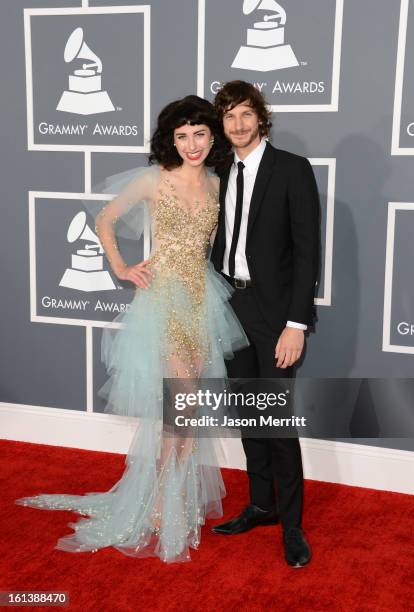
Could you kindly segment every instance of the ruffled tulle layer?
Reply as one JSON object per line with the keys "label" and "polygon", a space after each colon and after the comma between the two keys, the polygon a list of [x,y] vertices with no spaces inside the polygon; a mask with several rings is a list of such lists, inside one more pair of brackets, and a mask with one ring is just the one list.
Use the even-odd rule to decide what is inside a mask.
{"label": "ruffled tulle layer", "polygon": [[[180,437],[168,433],[163,426],[163,379],[172,377],[171,364],[165,357],[168,321],[172,309],[179,314],[181,322],[190,321],[193,313],[191,300],[181,282],[174,282],[168,289],[168,295],[155,283],[149,290],[138,290],[129,311],[117,317],[120,329],[104,329],[102,344],[102,356],[110,377],[99,393],[107,399],[106,412],[138,418],[138,425],[126,458],[126,468],[120,480],[107,492],[82,495],[44,494],[15,500],[18,504],[47,509],[74,510],[85,517],[70,525],[75,532],[60,539],[55,547],[72,552],[93,551],[110,545],[130,556],[157,556],[168,563],[190,559],[189,548],[197,548],[200,540],[200,529],[207,517],[220,517],[225,490],[220,471],[220,442],[209,438]],[[199,374],[204,378],[225,378],[225,359],[231,358],[234,351],[247,345],[247,339],[228,302],[232,289],[210,266],[206,275],[206,284],[198,332],[206,349],[201,359]]]}

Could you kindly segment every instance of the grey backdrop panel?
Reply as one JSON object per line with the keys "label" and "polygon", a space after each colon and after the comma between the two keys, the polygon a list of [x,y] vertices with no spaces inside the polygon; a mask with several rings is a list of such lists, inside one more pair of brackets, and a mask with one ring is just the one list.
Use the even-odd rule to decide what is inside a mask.
{"label": "grey backdrop panel", "polygon": [[[414,355],[382,351],[385,258],[389,202],[414,202],[412,155],[391,155],[397,49],[399,34],[400,2],[383,0],[344,0],[338,112],[289,112],[289,108],[274,115],[273,144],[310,158],[336,158],[335,216],[333,250],[332,306],[318,306],[318,325],[308,342],[306,359],[299,371],[299,377],[412,377]],[[0,60],[3,105],[0,112],[2,209],[0,252],[2,267],[2,297],[0,305],[2,360],[0,401],[79,410],[86,410],[85,331],[81,326],[30,322],[28,191],[83,193],[85,184],[83,152],[76,151],[27,151],[23,8],[59,8],[80,6],[81,2],[15,0],[1,5]],[[324,91],[287,93],[263,88],[273,105],[324,104],[331,103],[334,0],[308,0],[305,15],[302,1],[280,0],[287,13],[284,42],[292,47],[299,66],[261,73],[260,83],[325,82]],[[151,8],[151,128],[160,109],[171,100],[197,91],[198,3],[194,0],[147,0]],[[231,63],[258,16],[243,16],[241,0],[205,0],[205,71],[203,85],[206,97],[211,97],[210,83],[235,77],[259,81],[250,69],[231,68]],[[413,212],[396,211],[391,318],[391,341],[414,348],[414,335],[398,335],[398,322],[414,323],[414,308],[411,276]],[[64,240],[67,227],[78,208],[68,209],[63,218],[57,209],[47,215],[47,199],[40,202],[45,212],[39,236],[39,257],[44,261],[38,282],[47,286],[48,278],[58,278],[73,253]],[[37,98],[36,113],[44,112],[51,99],[47,96],[48,76],[54,93],[66,86],[68,69],[41,75],[43,57],[45,63],[53,43],[58,62],[71,27],[77,27],[76,18],[66,30],[55,15],[56,27],[40,27],[34,58],[44,85]],[[94,52],[103,57],[109,55],[114,38],[124,54],[138,53],[129,26],[124,25],[128,38],[123,46],[122,19],[105,17],[105,34],[98,32],[92,15],[87,17],[91,24],[87,39]],[[411,51],[414,47],[414,9],[412,1],[408,13],[406,64],[403,80],[400,147],[413,148],[414,138],[403,128],[414,120],[411,115],[414,86]],[[146,163],[144,153],[100,152],[91,154],[91,185],[110,174]],[[100,328],[93,331],[94,410],[100,412],[104,408],[96,392],[106,379],[100,360]],[[104,84],[111,95],[123,81],[123,64],[111,67],[111,58],[104,61]],[[142,65],[137,57],[135,74],[130,76],[130,90],[118,92],[138,99]],[[414,450],[413,440],[355,440],[359,442]],[[322,200],[326,195],[326,167],[320,166],[316,172]],[[90,6],[138,6],[137,2],[90,2]],[[127,120],[133,124],[141,111],[136,110]]]}

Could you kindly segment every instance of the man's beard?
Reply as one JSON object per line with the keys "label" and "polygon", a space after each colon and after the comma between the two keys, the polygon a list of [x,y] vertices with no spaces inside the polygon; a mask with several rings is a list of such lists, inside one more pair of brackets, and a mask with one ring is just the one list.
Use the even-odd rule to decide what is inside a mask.
{"label": "man's beard", "polygon": [[249,139],[245,142],[239,144],[237,141],[238,140],[234,141],[233,142],[232,135],[229,136],[230,142],[231,142],[233,146],[244,147],[242,148],[247,147],[256,139],[259,134],[259,126],[257,126],[255,130],[251,133]]}

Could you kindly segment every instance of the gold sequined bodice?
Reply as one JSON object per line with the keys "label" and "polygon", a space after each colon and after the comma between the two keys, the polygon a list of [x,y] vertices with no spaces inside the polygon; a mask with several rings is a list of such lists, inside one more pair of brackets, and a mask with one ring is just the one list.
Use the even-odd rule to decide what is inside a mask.
{"label": "gold sequined bodice", "polygon": [[219,206],[217,196],[211,193],[206,193],[205,202],[195,202],[191,210],[182,205],[170,182],[165,179],[161,182],[158,192],[159,196],[155,205],[153,214],[154,234],[154,251],[151,257],[151,266],[159,280],[165,282],[177,280],[181,281],[189,292],[194,303],[201,303],[204,293],[205,276],[207,263],[207,253],[211,233],[217,223]]}
{"label": "gold sequined bodice", "polygon": [[[217,195],[207,192],[204,201],[194,202],[191,209],[186,208],[177,196],[174,188],[168,179],[163,179],[160,184],[153,212],[154,244],[149,266],[155,274],[151,289],[155,292],[167,314],[165,357],[170,366],[169,376],[197,376],[199,371],[199,359],[207,358],[208,350],[204,318],[207,264],[207,254],[211,233],[217,223],[219,205]],[[177,358],[181,365],[177,367]]]}

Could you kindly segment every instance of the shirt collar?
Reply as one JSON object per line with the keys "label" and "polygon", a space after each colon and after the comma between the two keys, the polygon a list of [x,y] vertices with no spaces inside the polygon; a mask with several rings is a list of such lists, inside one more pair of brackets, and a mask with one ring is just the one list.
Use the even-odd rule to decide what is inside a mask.
{"label": "shirt collar", "polygon": [[243,161],[243,163],[247,172],[253,172],[257,169],[259,165],[266,147],[267,142],[265,138],[262,138],[259,145],[252,151],[248,155],[244,160],[241,160],[235,151],[234,156],[234,165],[237,166],[238,161]]}

